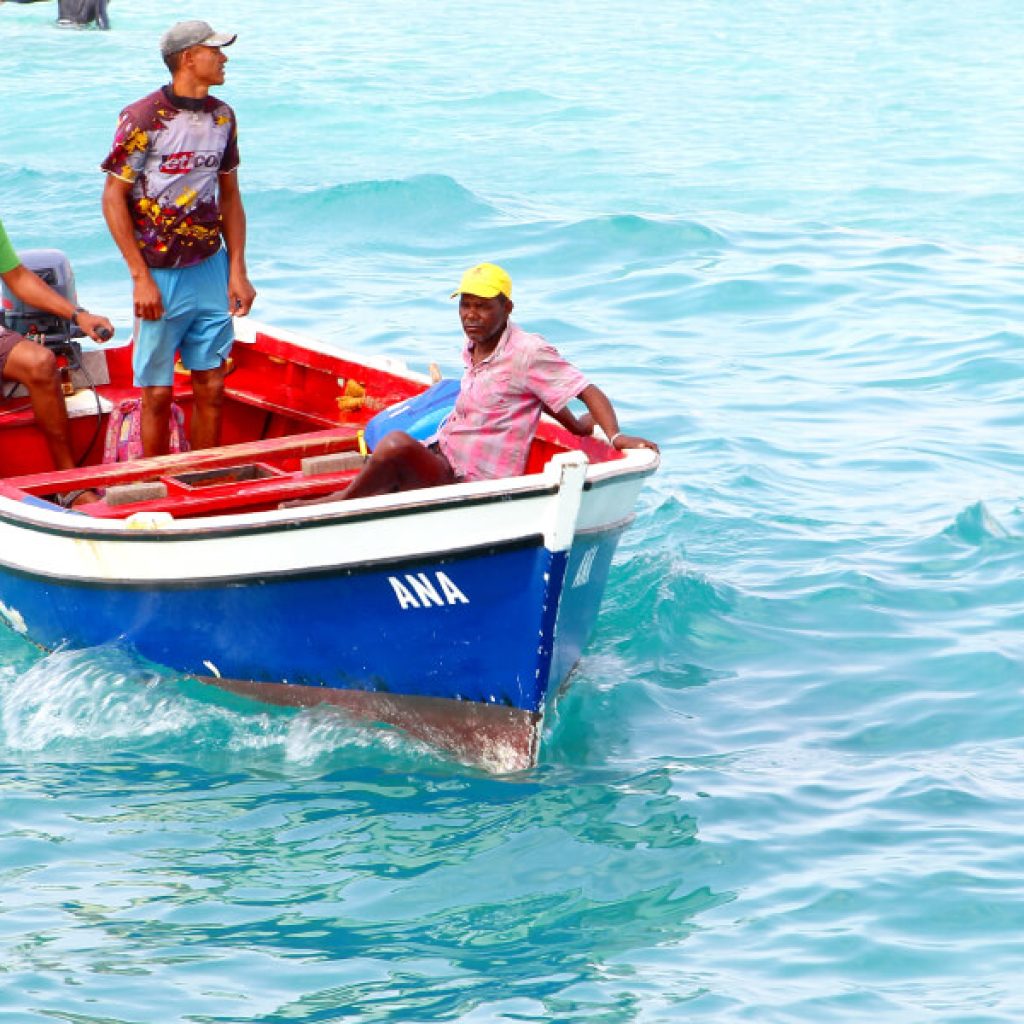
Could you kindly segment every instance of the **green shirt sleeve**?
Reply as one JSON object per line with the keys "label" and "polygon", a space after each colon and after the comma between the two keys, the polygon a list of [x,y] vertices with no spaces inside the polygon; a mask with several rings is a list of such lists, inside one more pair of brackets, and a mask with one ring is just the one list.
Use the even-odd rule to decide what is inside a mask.
{"label": "green shirt sleeve", "polygon": [[20,261],[11,244],[5,231],[2,221],[0,221],[0,274],[4,274],[14,269],[18,266]]}

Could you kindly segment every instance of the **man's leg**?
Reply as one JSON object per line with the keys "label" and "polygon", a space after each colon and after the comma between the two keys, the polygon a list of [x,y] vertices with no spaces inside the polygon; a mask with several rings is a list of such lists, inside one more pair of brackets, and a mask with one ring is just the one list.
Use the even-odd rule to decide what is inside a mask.
{"label": "man's leg", "polygon": [[161,386],[144,386],[140,389],[142,394],[141,409],[141,436],[144,457],[167,455],[170,446],[169,429],[169,420],[172,397],[172,388]]}
{"label": "man's leg", "polygon": [[42,345],[22,339],[12,349],[3,368],[3,378],[15,381],[25,386],[28,391],[37,424],[42,432],[56,469],[74,469],[75,461],[71,450],[67,412],[54,354]]}
{"label": "man's leg", "polygon": [[226,307],[228,284],[228,257],[223,249],[201,263],[187,269],[182,275],[194,313],[179,346],[182,364],[191,372],[194,401],[190,438],[193,449],[209,448],[220,444],[223,400],[227,362],[235,337],[233,320]]}
{"label": "man's leg", "polygon": [[134,384],[141,389],[141,437],[144,457],[168,455],[170,444],[169,423],[173,392],[175,355],[190,320],[188,303],[182,299],[183,281],[187,279],[188,270],[172,268],[150,270],[160,292],[164,313],[160,320],[135,319],[132,363]]}
{"label": "man's leg", "polygon": [[404,432],[393,431],[383,438],[358,474],[346,488],[322,497],[289,500],[281,503],[280,508],[300,507],[324,502],[367,497],[412,489],[439,486],[456,482],[456,477],[445,457]]}
{"label": "man's leg", "polygon": [[344,499],[351,499],[453,483],[456,479],[451,467],[443,455],[434,451],[404,432],[393,431],[383,438],[359,474],[337,497]]}
{"label": "man's leg", "polygon": [[210,370],[192,370],[191,375],[194,399],[190,439],[193,450],[217,446],[220,442],[220,433],[222,417],[225,371],[226,364],[222,363],[220,367]]}

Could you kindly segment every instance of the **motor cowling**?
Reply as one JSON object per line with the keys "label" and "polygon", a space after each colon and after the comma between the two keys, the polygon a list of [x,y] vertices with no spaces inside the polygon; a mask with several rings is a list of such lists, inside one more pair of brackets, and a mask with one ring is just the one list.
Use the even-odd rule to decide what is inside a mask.
{"label": "motor cowling", "polygon": [[[2,309],[2,323],[9,329],[40,342],[55,350],[67,349],[73,337],[81,335],[69,320],[33,307],[14,295],[0,278],[0,305]],[[19,261],[77,307],[77,291],[70,262],[64,253],[55,249],[35,249],[19,251]]]}

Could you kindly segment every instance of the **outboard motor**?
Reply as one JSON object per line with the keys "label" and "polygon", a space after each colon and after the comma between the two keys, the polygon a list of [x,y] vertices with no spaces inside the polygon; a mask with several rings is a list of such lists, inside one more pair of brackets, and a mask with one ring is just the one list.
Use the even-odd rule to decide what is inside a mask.
{"label": "outboard motor", "polygon": [[[14,295],[0,277],[0,324],[50,349],[57,358],[57,366],[64,394],[71,397],[78,388],[91,388],[111,382],[105,354],[95,350],[83,351],[78,339],[86,337],[84,332],[68,320],[30,305]],[[34,273],[77,308],[77,291],[70,262],[62,251],[55,249],[20,250],[18,255],[21,264]],[[102,412],[97,392],[97,412]],[[100,335],[105,340],[109,335],[101,330]],[[13,394],[25,393],[23,386]]]}
{"label": "outboard motor", "polygon": [[[83,335],[68,320],[29,305],[9,291],[6,285],[0,282],[0,305],[2,309],[2,322],[7,328],[45,345],[58,354],[71,355],[78,345],[73,339]],[[36,249],[19,252],[19,259],[24,266],[35,273],[74,305],[78,305],[74,277],[69,261],[63,252],[55,249]]]}

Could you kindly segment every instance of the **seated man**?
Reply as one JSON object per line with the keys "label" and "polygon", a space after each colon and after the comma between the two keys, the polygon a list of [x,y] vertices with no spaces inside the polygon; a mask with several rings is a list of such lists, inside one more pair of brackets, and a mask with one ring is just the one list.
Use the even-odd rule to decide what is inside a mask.
{"label": "seated man", "polygon": [[[637,448],[659,449],[653,442],[620,431],[615,412],[607,396],[538,335],[528,334],[510,321],[512,281],[503,268],[486,263],[467,270],[452,297],[460,296],[459,312],[466,339],[463,358],[466,369],[455,408],[440,431],[436,443],[428,447],[404,432],[394,431],[383,438],[359,474],[346,488],[329,496],[327,500],[356,498],[457,482],[517,476],[525,471],[531,444],[542,412],[549,411],[567,428],[578,434],[589,434],[596,423],[616,449]],[[578,420],[566,406],[575,397],[586,405],[589,413]]]}
{"label": "seated man", "polygon": [[[38,425],[43,433],[56,469],[74,469],[75,461],[71,450],[67,413],[55,357],[46,347],[0,326],[0,380],[18,382],[26,387]],[[48,285],[37,275],[21,264],[0,221],[0,276],[10,291],[27,304],[71,321],[94,340],[105,341],[113,335],[114,328],[108,319],[74,307],[70,301]],[[90,492],[79,492],[70,500],[76,504],[97,498]]]}

